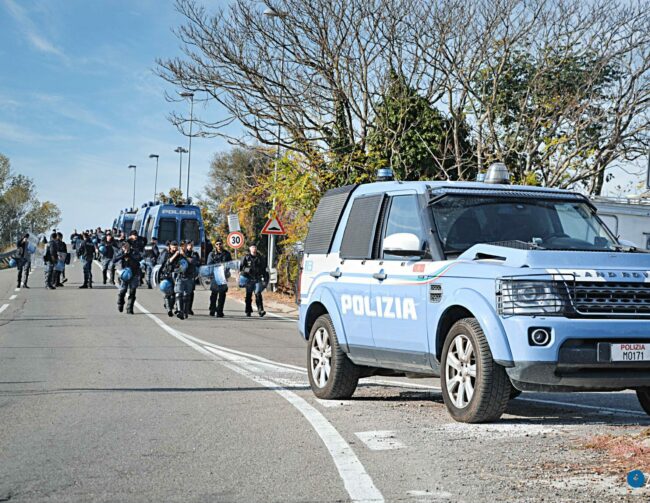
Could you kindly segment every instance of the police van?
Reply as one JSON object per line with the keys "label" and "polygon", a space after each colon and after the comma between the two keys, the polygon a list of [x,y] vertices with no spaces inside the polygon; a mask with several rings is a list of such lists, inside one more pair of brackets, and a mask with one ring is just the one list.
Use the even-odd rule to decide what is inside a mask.
{"label": "police van", "polygon": [[167,241],[173,241],[190,240],[194,242],[196,251],[203,257],[205,256],[205,231],[200,207],[189,204],[173,204],[158,202],[150,202],[138,212],[138,216],[142,218],[139,234],[145,237],[148,243],[153,237],[157,238],[159,246],[162,249]]}
{"label": "police van", "polygon": [[491,166],[484,182],[404,182],[386,181],[338,188],[325,193],[314,215],[305,244],[299,295],[300,305],[299,330],[308,343],[307,354],[309,382],[315,395],[326,400],[351,397],[360,378],[376,375],[440,376],[443,400],[452,418],[466,423],[498,420],[510,400],[522,391],[613,391],[634,388],[644,410],[650,414],[650,254],[621,245],[600,219],[591,201],[582,195],[564,190],[509,185],[504,165]]}
{"label": "police van", "polygon": [[117,219],[114,220],[113,227],[120,231],[124,232],[125,236],[129,234],[133,227],[133,223],[137,212],[137,210],[133,209],[125,209],[121,210],[120,214]]}

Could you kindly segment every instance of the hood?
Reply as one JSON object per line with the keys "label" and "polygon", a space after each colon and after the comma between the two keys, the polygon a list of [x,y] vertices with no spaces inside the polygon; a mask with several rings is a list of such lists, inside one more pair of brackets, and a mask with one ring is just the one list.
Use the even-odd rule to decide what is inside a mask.
{"label": "hood", "polygon": [[584,251],[550,250],[535,250],[519,249],[495,245],[477,244],[466,251],[457,258],[465,262],[484,263],[512,268],[520,268],[541,270],[554,273],[574,273],[577,279],[589,280],[593,278],[598,278],[613,281],[641,279],[650,280],[650,253],[636,252],[606,252]]}

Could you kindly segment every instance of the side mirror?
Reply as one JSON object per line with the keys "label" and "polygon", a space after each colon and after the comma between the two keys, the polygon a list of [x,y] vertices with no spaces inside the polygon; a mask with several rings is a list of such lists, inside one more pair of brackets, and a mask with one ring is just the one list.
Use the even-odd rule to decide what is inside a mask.
{"label": "side mirror", "polygon": [[406,257],[412,256],[423,257],[426,255],[426,251],[420,249],[420,238],[414,234],[408,233],[396,233],[385,237],[383,243],[383,251],[387,254]]}

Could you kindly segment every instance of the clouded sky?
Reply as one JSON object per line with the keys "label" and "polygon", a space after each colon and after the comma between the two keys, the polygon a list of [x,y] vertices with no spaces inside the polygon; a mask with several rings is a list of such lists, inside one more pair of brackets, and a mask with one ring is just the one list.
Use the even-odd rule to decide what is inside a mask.
{"label": "clouded sky", "polygon": [[[110,225],[120,209],[132,205],[133,173],[126,166],[137,165],[136,204],[153,199],[155,162],[147,156],[152,153],[160,154],[158,189],[166,191],[178,185],[179,157],[173,150],[180,145],[187,147],[187,140],[166,120],[169,113],[189,110],[189,103],[168,103],[163,93],[176,91],[154,74],[155,58],[179,55],[178,41],[171,30],[183,22],[170,0],[118,0],[104,1],[72,0],[0,0],[0,152],[10,157],[13,169],[34,179],[41,199],[57,202],[63,213],[62,228],[68,233],[73,229]],[[207,170],[213,153],[229,148],[224,140],[193,138],[190,191],[194,195],[205,186]],[[219,113],[213,104],[207,111],[195,102],[196,113],[215,115]],[[185,189],[186,159],[184,155],[183,185]]]}

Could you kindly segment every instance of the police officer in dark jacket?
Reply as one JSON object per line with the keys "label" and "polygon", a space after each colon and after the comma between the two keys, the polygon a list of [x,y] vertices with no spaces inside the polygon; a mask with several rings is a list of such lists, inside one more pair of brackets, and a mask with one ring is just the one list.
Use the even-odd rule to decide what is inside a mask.
{"label": "police officer in dark jacket", "polygon": [[45,287],[52,290],[56,288],[54,285],[54,267],[58,259],[58,236],[56,232],[52,232],[49,243],[47,243],[44,258],[45,272],[44,270],[45,278]]}
{"label": "police officer in dark jacket", "polygon": [[127,279],[123,277],[121,283],[117,301],[118,311],[123,313],[126,294],[128,289],[129,295],[126,310],[126,314],[134,314],[133,309],[136,298],[136,291],[140,283],[141,276],[140,265],[141,256],[137,250],[133,248],[129,242],[122,243],[121,249],[114,255],[114,262],[120,265],[123,271],[128,268],[131,272],[131,278]]}
{"label": "police officer in dark jacket", "polygon": [[129,236],[127,239],[133,250],[137,251],[141,257],[144,253],[146,244],[146,238],[139,236],[137,230],[133,229],[135,230],[130,231]]}
{"label": "police officer in dark jacket", "polygon": [[185,243],[185,256],[191,261],[192,267],[192,281],[187,283],[189,287],[191,284],[191,290],[187,301],[186,312],[190,315],[194,316],[193,308],[194,296],[196,284],[196,280],[198,276],[201,260],[199,254],[194,249],[194,244],[192,240]]}
{"label": "police officer in dark jacket", "polygon": [[63,235],[60,231],[57,234],[57,262],[54,269],[53,276],[53,281],[56,287],[63,287],[65,282],[67,282],[67,279],[65,279],[65,266],[67,258],[67,246],[63,239]]}
{"label": "police officer in dark jacket", "polygon": [[24,282],[24,287],[28,289],[27,283],[29,272],[28,259],[31,260],[31,256],[28,249],[29,243],[29,234],[24,234],[22,238],[17,241],[17,246],[15,254],[15,258],[17,266],[17,288],[21,287],[23,279],[23,271],[25,275]]}
{"label": "police officer in dark jacket", "polygon": [[[227,285],[217,285],[213,278],[210,287],[211,291],[209,309],[210,316],[224,317],[223,309],[225,304],[228,287]],[[226,273],[227,268],[226,264],[232,261],[232,257],[229,251],[225,250],[221,239],[217,239],[215,243],[213,251],[210,252],[207,259],[207,265],[223,265]],[[227,279],[229,274],[225,274]]]}
{"label": "police officer in dark jacket", "polygon": [[176,299],[176,314],[179,319],[185,319],[189,316],[190,298],[199,265],[195,257],[187,255],[186,248],[186,243],[182,241],[176,252],[167,260],[173,272],[175,297]]}
{"label": "police officer in dark jacket", "polygon": [[95,246],[89,233],[84,233],[81,241],[80,241],[77,253],[83,264],[84,282],[79,288],[92,288],[92,263],[95,253]]}
{"label": "police officer in dark jacket", "polygon": [[174,316],[174,310],[175,296],[173,284],[174,283],[173,270],[173,265],[170,259],[178,252],[178,244],[176,241],[167,242],[167,248],[162,251],[157,262],[161,267],[159,273],[159,278],[161,283],[165,280],[172,282],[172,287],[169,293],[165,294],[164,301],[164,306],[169,317]]}
{"label": "police officer in dark jacket", "polygon": [[256,244],[249,245],[249,253],[242,259],[240,267],[240,274],[247,279],[245,286],[245,310],[246,316],[250,317],[252,313],[252,295],[255,294],[256,304],[259,316],[263,317],[266,313],[263,306],[263,300],[262,293],[269,281],[269,274],[265,258],[258,253]]}
{"label": "police officer in dark jacket", "polygon": [[107,284],[108,280],[111,285],[115,285],[115,270],[116,266],[113,260],[116,254],[119,250],[118,244],[110,231],[107,231],[104,239],[100,245],[100,251],[102,267],[102,272],[103,284]]}

